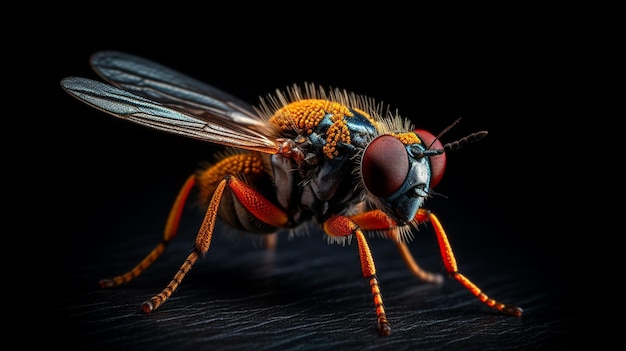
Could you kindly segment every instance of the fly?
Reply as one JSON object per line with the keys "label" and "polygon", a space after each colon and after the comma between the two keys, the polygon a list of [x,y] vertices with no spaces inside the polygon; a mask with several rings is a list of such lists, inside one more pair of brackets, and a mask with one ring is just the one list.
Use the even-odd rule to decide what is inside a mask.
{"label": "fly", "polygon": [[493,300],[458,270],[456,261],[445,231],[438,218],[422,206],[444,174],[447,152],[484,137],[487,131],[477,132],[452,143],[442,144],[439,137],[424,130],[414,128],[409,121],[391,113],[373,99],[338,89],[325,89],[313,84],[295,85],[261,99],[257,108],[227,93],[149,60],[120,52],[102,51],[91,56],[90,65],[106,83],[84,78],[70,77],[61,80],[61,87],[72,96],[110,115],[152,128],[225,146],[228,150],[211,165],[188,177],[171,208],[161,242],[137,265],[125,273],[99,281],[102,288],[115,287],[132,281],[160,257],[168,243],[176,236],[181,215],[191,190],[198,189],[201,200],[207,207],[193,249],[164,289],[142,304],[141,310],[147,314],[156,310],[172,295],[196,261],[207,253],[218,218],[233,227],[264,236],[270,244],[279,230],[293,230],[312,221],[320,225],[330,242],[344,244],[356,241],[363,275],[370,288],[376,310],[377,327],[380,335],[390,335],[391,327],[385,310],[373,257],[366,237],[371,234],[380,235],[394,242],[411,272],[423,282],[441,283],[444,277],[422,269],[414,260],[407,246],[414,228],[429,221],[437,237],[446,271],[484,304],[506,314],[521,316],[522,308]]}

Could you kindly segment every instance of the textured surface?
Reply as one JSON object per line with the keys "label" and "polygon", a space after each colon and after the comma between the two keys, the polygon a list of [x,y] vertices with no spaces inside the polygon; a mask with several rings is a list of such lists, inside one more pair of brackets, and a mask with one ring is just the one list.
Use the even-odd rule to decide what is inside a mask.
{"label": "textured surface", "polygon": [[[378,267],[382,291],[392,328],[392,336],[379,337],[374,327],[375,316],[371,295],[360,275],[356,246],[328,245],[318,233],[292,239],[281,238],[275,252],[265,252],[246,237],[236,242],[218,234],[206,257],[196,264],[175,294],[159,309],[148,315],[139,312],[140,304],[162,289],[185,258],[192,241],[192,227],[183,227],[183,232],[149,270],[129,285],[110,290],[101,290],[95,285],[99,278],[122,272],[135,264],[158,240],[158,236],[135,235],[120,239],[113,234],[96,240],[97,248],[90,252],[77,252],[64,264],[70,278],[66,292],[58,301],[62,332],[57,334],[60,344],[78,346],[83,349],[174,350],[201,349],[232,350],[248,349],[265,350],[304,350],[337,348],[342,350],[407,349],[452,349],[481,350],[534,349],[569,345],[567,322],[562,309],[564,301],[557,288],[544,277],[540,261],[511,248],[511,252],[490,249],[465,240],[455,246],[461,270],[493,298],[521,306],[526,312],[521,318],[499,314],[481,304],[455,281],[448,279],[440,287],[421,283],[411,276],[391,243],[374,237],[370,242]],[[426,226],[411,245],[418,262],[431,270],[443,271],[432,231]],[[157,224],[139,229],[129,222],[117,230],[122,233],[140,230],[159,232]],[[472,225],[463,225],[463,236],[471,237]],[[99,230],[109,231],[110,224]]]}

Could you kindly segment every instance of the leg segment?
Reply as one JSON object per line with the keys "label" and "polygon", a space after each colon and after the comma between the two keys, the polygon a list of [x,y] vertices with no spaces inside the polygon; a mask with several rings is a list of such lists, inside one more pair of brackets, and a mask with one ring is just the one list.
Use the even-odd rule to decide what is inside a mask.
{"label": "leg segment", "polygon": [[374,301],[376,309],[378,330],[381,335],[386,336],[390,334],[391,328],[386,316],[382,295],[380,291],[379,284],[376,274],[376,270],[373,258],[368,244],[362,231],[359,227],[356,222],[349,218],[344,216],[333,216],[324,223],[324,229],[328,235],[335,236],[341,236],[346,237],[350,235],[354,235],[357,241],[362,272],[363,277],[368,281]]}
{"label": "leg segment", "polygon": [[166,247],[172,239],[176,236],[183,209],[189,194],[195,183],[195,175],[188,178],[179,192],[168,216],[162,240],[142,261],[129,271],[123,274],[114,277],[102,279],[99,282],[100,287],[105,288],[115,287],[129,282],[140,275],[144,271],[163,253]]}
{"label": "leg segment", "polygon": [[428,283],[439,284],[443,283],[443,275],[429,272],[421,268],[414,259],[405,242],[397,241],[396,245],[400,253],[402,258],[409,269],[416,277],[423,281]]}
{"label": "leg segment", "polygon": [[[422,269],[417,263],[410,252],[405,242],[401,238],[399,231],[395,226],[395,222],[380,210],[373,210],[349,217],[356,222],[362,230],[380,230],[387,231],[387,237],[395,243],[405,263],[413,274],[419,279],[425,282],[439,284],[443,282],[443,276],[439,274],[435,274]],[[417,218],[418,222],[428,220],[423,216]]]}
{"label": "leg segment", "polygon": [[168,285],[161,292],[142,304],[142,312],[149,313],[156,309],[170,297],[180,284],[191,268],[195,263],[199,257],[207,252],[210,244],[221,198],[227,183],[227,179],[223,179],[219,184],[209,205],[199,231],[196,237],[194,249],[189,255],[178,271]]}
{"label": "leg segment", "polygon": [[285,213],[253,189],[237,178],[233,176],[225,176],[215,190],[196,238],[194,249],[188,256],[168,285],[158,294],[154,296],[149,300],[143,303],[142,308],[142,312],[149,313],[156,309],[168,299],[178,287],[184,278],[188,273],[199,257],[203,256],[208,251],[211,241],[221,202],[222,196],[226,188],[232,191],[245,208],[253,215],[260,220],[268,224],[278,226],[285,225],[288,219]]}
{"label": "leg segment", "polygon": [[441,255],[446,269],[450,276],[457,280],[484,304],[499,311],[516,316],[521,316],[523,310],[519,307],[512,305],[503,304],[489,297],[477,286],[466,277],[458,271],[456,260],[446,234],[441,224],[436,216],[428,211],[421,209],[419,211],[422,216],[426,216],[433,226],[435,232],[439,243]]}

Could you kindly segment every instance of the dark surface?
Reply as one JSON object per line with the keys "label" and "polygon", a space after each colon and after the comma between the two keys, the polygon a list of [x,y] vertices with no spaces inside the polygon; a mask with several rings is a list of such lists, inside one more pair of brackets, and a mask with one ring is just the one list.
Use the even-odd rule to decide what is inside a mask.
{"label": "dark surface", "polygon": [[[490,250],[477,242],[457,246],[461,270],[483,288],[486,293],[500,301],[514,303],[524,308],[524,315],[520,318],[499,314],[482,305],[456,282],[447,279],[441,287],[419,283],[409,274],[390,243],[376,239],[371,240],[388,314],[393,330],[390,337],[379,337],[374,327],[375,315],[369,290],[361,278],[355,246],[327,245],[318,234],[281,242],[275,253],[265,252],[245,241],[234,243],[227,240],[216,240],[205,259],[196,265],[179,289],[162,307],[148,316],[139,312],[140,303],[160,291],[186,256],[189,248],[189,233],[185,233],[149,271],[128,286],[112,290],[98,290],[95,283],[97,278],[120,272],[135,263],[154,240],[138,235],[123,242],[112,241],[89,253],[90,259],[74,255],[75,265],[68,270],[73,278],[67,288],[72,292],[59,301],[63,319],[65,343],[96,349],[186,349],[200,348],[221,349],[266,349],[303,350],[336,347],[342,349],[435,349],[448,348],[471,349],[534,349],[569,345],[566,321],[563,317],[563,302],[552,282],[543,279],[538,261],[516,252],[518,248]],[[434,242],[421,232],[413,251],[423,266],[442,271]],[[452,233],[471,236],[477,229],[468,223]],[[143,228],[158,230],[153,224]]]}
{"label": "dark surface", "polygon": [[[79,40],[69,35],[57,36],[58,51],[48,53],[54,63],[46,66],[45,95],[53,101],[49,118],[38,122],[46,132],[45,157],[39,158],[35,191],[54,183],[45,212],[52,214],[51,228],[63,235],[43,234],[38,246],[48,248],[39,261],[52,288],[47,298],[53,301],[55,311],[48,326],[56,330],[50,346],[116,350],[230,350],[391,349],[396,350],[439,349],[487,350],[552,349],[573,345],[571,299],[567,283],[565,251],[560,244],[567,233],[546,226],[545,214],[558,208],[543,185],[551,183],[550,158],[536,156],[552,135],[542,127],[560,116],[544,104],[552,91],[557,74],[542,43],[510,30],[502,37],[489,31],[469,36],[464,29],[448,40],[430,42],[408,25],[385,34],[384,46],[372,52],[373,39],[359,29],[346,33],[351,45],[331,45],[316,55],[300,41],[279,40],[259,41],[277,36],[276,28],[256,27],[255,35],[227,35],[208,24],[199,35],[172,32],[172,26],[152,28],[148,35],[109,25],[101,34],[88,17],[71,25],[88,29],[88,40]],[[91,52],[108,49],[127,51],[164,63],[254,103],[258,97],[291,84],[310,81],[367,94],[392,105],[417,125],[436,134],[461,115],[464,120],[447,135],[447,142],[484,128],[491,134],[482,141],[449,155],[447,172],[436,190],[448,197],[429,200],[426,205],[440,217],[457,256],[460,270],[493,298],[525,308],[521,318],[499,314],[483,305],[455,281],[447,279],[442,286],[425,285],[410,275],[390,241],[370,239],[392,332],[389,337],[377,336],[371,292],[361,278],[356,246],[327,245],[319,231],[289,240],[282,236],[274,254],[267,253],[246,236],[233,241],[227,231],[220,230],[206,257],[198,262],[169,301],[149,316],[138,312],[141,303],[162,289],[182,263],[193,242],[202,215],[193,208],[186,212],[180,233],[162,257],[146,273],[125,287],[100,291],[97,279],[124,272],[138,262],[159,240],[169,207],[180,185],[201,161],[211,160],[216,149],[202,143],[149,130],[109,117],[75,100],[61,90],[58,81],[68,75],[96,77],[87,65]],[[410,246],[422,267],[444,273],[432,227],[425,225]]]}

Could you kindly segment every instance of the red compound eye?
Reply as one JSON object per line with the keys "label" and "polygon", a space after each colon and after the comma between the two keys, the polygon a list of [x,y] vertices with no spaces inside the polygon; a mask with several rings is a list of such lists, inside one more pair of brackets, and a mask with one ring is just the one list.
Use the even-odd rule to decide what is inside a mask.
{"label": "red compound eye", "polygon": [[382,135],[373,140],[367,147],[363,156],[361,166],[362,175],[366,188],[374,195],[378,197],[387,197],[391,195],[399,189],[407,178],[409,167],[409,161],[407,152],[404,144],[395,137],[388,135]]}
{"label": "red compound eye", "polygon": [[[446,156],[445,152],[441,154],[434,156],[430,156],[431,177],[430,188],[433,188],[439,183],[443,176],[446,164]],[[421,129],[415,129],[414,132],[419,136],[422,141],[424,146],[430,149],[443,149],[443,146],[439,139],[429,132]],[[433,142],[434,140],[434,145],[430,146]]]}

